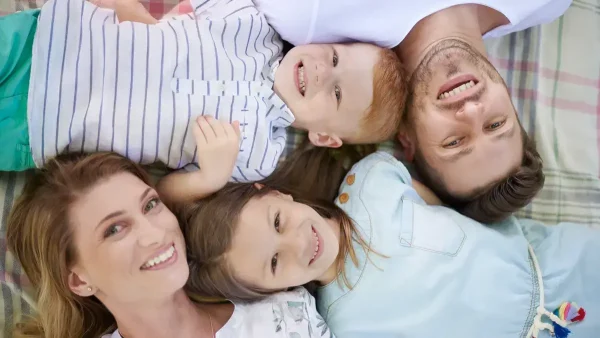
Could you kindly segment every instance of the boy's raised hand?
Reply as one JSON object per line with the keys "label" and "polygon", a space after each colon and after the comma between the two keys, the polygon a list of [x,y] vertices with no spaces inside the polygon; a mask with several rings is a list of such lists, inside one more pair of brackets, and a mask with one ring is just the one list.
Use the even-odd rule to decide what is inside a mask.
{"label": "boy's raised hand", "polygon": [[232,174],[239,151],[240,141],[240,131],[239,122],[235,121],[231,124],[226,122],[220,121],[211,116],[199,116],[192,125],[192,129],[197,145],[197,162],[200,168],[200,172],[203,180],[212,187],[214,191],[221,189],[228,181]]}

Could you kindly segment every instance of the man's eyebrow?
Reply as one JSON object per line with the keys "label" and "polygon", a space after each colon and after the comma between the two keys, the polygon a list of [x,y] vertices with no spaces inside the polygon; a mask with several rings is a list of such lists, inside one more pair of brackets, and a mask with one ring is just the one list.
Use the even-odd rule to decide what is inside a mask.
{"label": "man's eyebrow", "polygon": [[451,162],[455,162],[459,160],[461,158],[473,152],[474,147],[468,147],[470,148],[465,148],[461,150],[461,151],[457,153],[443,158],[444,161]]}

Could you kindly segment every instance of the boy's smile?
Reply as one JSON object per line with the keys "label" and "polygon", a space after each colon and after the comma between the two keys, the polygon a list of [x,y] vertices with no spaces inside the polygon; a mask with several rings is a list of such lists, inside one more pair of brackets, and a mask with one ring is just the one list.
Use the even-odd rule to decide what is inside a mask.
{"label": "boy's smile", "polygon": [[294,127],[310,131],[312,141],[317,141],[317,145],[335,147],[341,145],[343,140],[350,140],[361,130],[362,122],[372,103],[373,97],[373,88],[374,68],[379,60],[380,48],[367,44],[333,45],[329,44],[315,45],[296,46],[284,57],[275,75],[274,90],[288,106],[295,116]]}

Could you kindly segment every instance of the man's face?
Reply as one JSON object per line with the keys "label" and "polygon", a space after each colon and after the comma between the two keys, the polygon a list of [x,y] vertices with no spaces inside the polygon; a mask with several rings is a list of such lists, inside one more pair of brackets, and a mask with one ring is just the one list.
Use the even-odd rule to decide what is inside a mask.
{"label": "man's face", "polygon": [[486,58],[466,43],[452,39],[442,41],[432,48],[423,59],[411,77],[408,107],[408,116],[411,129],[406,136],[418,150],[423,160],[439,174],[448,192],[455,197],[465,197],[477,190],[505,177],[521,164],[523,154],[521,130],[517,115],[503,80]]}

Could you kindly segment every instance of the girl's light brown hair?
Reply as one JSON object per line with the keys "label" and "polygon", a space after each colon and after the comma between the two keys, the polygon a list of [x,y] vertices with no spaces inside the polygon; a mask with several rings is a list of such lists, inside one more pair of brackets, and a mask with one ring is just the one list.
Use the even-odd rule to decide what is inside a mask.
{"label": "girl's light brown hair", "polygon": [[91,155],[75,154],[61,155],[48,162],[44,168],[35,171],[25,184],[23,192],[17,200],[8,219],[7,230],[7,239],[9,250],[15,254],[37,293],[37,315],[17,324],[15,331],[15,337],[33,337],[56,338],[74,337],[97,338],[116,329],[115,319],[102,303],[94,297],[80,297],[70,290],[67,279],[70,269],[77,260],[77,251],[73,242],[73,233],[70,225],[69,211],[72,204],[99,182],[119,173],[130,173],[152,186],[146,172],[138,165],[119,155],[111,153],[96,153]]}
{"label": "girl's light brown hair", "polygon": [[[209,197],[182,207],[176,211],[186,239],[190,274],[187,286],[188,293],[207,298],[216,298],[221,297],[234,301],[254,301],[281,290],[264,290],[249,284],[237,277],[225,257],[232,245],[232,241],[242,209],[252,198],[259,198],[274,190],[293,196],[295,201],[310,206],[324,218],[337,220],[340,225],[340,250],[335,265],[340,274],[339,281],[352,288],[345,274],[345,262],[348,257],[357,266],[358,262],[353,243],[358,243],[363,249],[368,250],[368,246],[356,230],[352,221],[342,210],[333,203],[339,186],[345,175],[346,171],[343,163],[350,164],[372,150],[368,148],[357,150],[353,148],[334,152],[328,148],[316,148],[306,143],[297,150],[267,179],[262,182],[264,188],[258,189],[252,184],[231,184]],[[309,290],[314,286],[308,284]]]}

